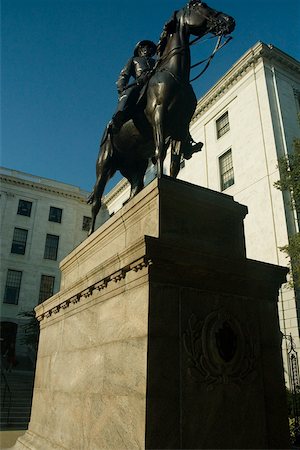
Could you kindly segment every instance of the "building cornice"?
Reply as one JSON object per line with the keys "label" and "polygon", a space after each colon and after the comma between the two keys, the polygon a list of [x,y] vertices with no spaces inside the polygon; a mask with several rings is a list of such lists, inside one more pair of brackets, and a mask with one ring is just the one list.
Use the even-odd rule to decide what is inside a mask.
{"label": "building cornice", "polygon": [[104,196],[104,203],[108,205],[109,203],[113,202],[113,200],[121,195],[130,185],[127,179],[124,178],[120,180],[115,187],[113,187],[109,193]]}
{"label": "building cornice", "polygon": [[267,45],[261,42],[259,42],[247,51],[225,74],[198,102],[194,116],[192,120],[192,123],[207,110],[231,87],[235,84],[252,68],[262,61],[275,62],[282,65],[296,73],[300,74],[300,63],[295,59],[278,49],[272,45]]}
{"label": "building cornice", "polygon": [[85,204],[87,196],[83,193],[78,193],[62,189],[56,188],[58,187],[48,185],[41,183],[30,181],[24,179],[2,174],[0,174],[0,180],[1,184],[4,183],[25,188],[33,189],[37,191],[43,192],[47,192],[53,194],[66,198],[75,200]]}

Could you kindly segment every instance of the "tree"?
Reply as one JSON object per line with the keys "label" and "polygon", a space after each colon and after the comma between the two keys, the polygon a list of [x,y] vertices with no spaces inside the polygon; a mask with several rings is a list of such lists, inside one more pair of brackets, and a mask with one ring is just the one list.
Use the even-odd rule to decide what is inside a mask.
{"label": "tree", "polygon": [[[293,153],[278,160],[278,166],[280,173],[280,180],[275,183],[274,186],[281,191],[289,191],[291,198],[291,207],[295,212],[299,224],[300,210],[300,138],[295,138],[293,145]],[[300,234],[299,232],[289,237],[289,244],[279,249],[286,253],[290,260],[291,274],[291,280],[290,284],[295,287],[300,289]],[[299,120],[300,122],[300,115]]]}

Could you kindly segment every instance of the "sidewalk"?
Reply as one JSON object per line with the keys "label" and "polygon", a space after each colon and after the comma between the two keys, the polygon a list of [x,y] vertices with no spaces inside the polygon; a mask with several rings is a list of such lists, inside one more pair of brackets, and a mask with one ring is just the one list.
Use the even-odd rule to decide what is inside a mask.
{"label": "sidewalk", "polygon": [[19,436],[23,435],[26,431],[27,430],[14,430],[10,431],[0,431],[0,448],[1,450],[5,450],[10,448],[14,445],[17,440]]}

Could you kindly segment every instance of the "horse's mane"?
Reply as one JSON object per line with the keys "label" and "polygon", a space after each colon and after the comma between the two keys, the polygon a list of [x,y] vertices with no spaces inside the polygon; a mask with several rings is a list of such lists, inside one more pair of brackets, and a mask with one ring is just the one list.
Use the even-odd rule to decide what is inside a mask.
{"label": "horse's mane", "polygon": [[160,58],[161,58],[168,42],[170,35],[174,33],[176,31],[177,19],[177,12],[179,11],[174,11],[172,16],[170,20],[165,23],[163,30],[160,36],[159,41],[157,45],[157,53],[159,57]]}

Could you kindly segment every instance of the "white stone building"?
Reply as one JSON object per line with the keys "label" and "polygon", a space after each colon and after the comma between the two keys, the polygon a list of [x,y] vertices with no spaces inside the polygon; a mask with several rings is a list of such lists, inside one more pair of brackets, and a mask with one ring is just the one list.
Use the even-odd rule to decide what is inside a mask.
{"label": "white stone building", "polygon": [[[199,100],[194,118],[191,125],[191,135],[204,143],[202,152],[194,155],[191,160],[183,162],[178,178],[233,196],[236,201],[247,206],[249,211],[245,221],[245,230],[247,258],[285,266],[289,263],[279,248],[287,244],[290,235],[299,230],[299,220],[291,209],[289,195],[274,188],[273,184],[281,177],[277,167],[278,157],[293,152],[293,139],[300,135],[298,116],[300,109],[300,63],[277,48],[259,42],[247,51],[217,83]],[[17,312],[31,308],[44,298],[41,292],[41,283],[54,279],[53,292],[59,289],[59,273],[58,262],[87,236],[82,229],[83,216],[90,216],[90,209],[84,202],[86,195],[77,188],[60,183],[10,171],[4,169],[1,176],[3,180],[1,196],[2,220],[2,234],[6,238],[2,246],[1,289],[1,298],[4,298],[9,270],[22,273],[18,304],[2,303],[2,321],[13,321],[18,324]],[[279,300],[279,312],[282,332],[284,336],[292,335],[299,353],[300,348],[298,311],[300,298],[293,290],[283,286]],[[104,198],[107,209],[102,207],[98,220],[98,225],[120,208],[130,195],[127,180],[122,180]],[[15,228],[28,230],[25,254],[12,253]],[[45,259],[46,235],[59,236],[57,260]],[[32,202],[31,217],[17,214],[20,200]],[[50,207],[54,208],[53,213],[57,217],[56,209],[62,209],[61,223],[49,221]],[[146,178],[146,184],[155,176],[155,168],[150,165]],[[288,339],[283,338],[283,353],[286,358],[289,347]],[[169,160],[167,156],[165,166],[168,174]]]}
{"label": "white stone building", "polygon": [[[0,275],[1,323],[2,355],[10,342],[16,341],[16,357],[22,359],[28,352],[28,348],[21,344],[23,328],[19,326],[25,321],[19,314],[25,311],[30,311],[39,303],[58,291],[60,286],[60,277],[59,262],[72,250],[86,238],[91,214],[91,207],[85,203],[88,193],[74,186],[12,170],[0,168],[1,191],[0,203],[1,211],[1,266]],[[98,225],[107,218],[107,213],[104,207],[99,217]]]}
{"label": "white stone building", "polygon": [[[274,183],[281,178],[277,166],[278,158],[293,151],[293,139],[300,136],[298,116],[300,109],[300,63],[275,47],[258,42],[243,55],[221,79],[199,100],[194,118],[191,125],[191,133],[196,141],[201,140],[204,144],[202,152],[194,155],[191,160],[185,161],[178,178],[233,196],[236,201],[247,206],[249,211],[245,221],[245,229],[247,257],[253,259],[279,265],[287,266],[288,262],[284,254],[278,248],[288,243],[289,236],[299,230],[299,219],[291,209],[289,195],[274,188]],[[285,286],[280,293],[279,310],[282,333],[286,336],[292,335],[299,353],[299,332],[298,305],[295,292]],[[109,213],[114,212],[122,205],[129,193],[128,183],[123,180],[105,197]],[[288,349],[288,339],[284,338],[283,343],[285,357]],[[166,160],[165,168],[167,174],[170,161]],[[147,178],[153,176],[153,168]]]}

